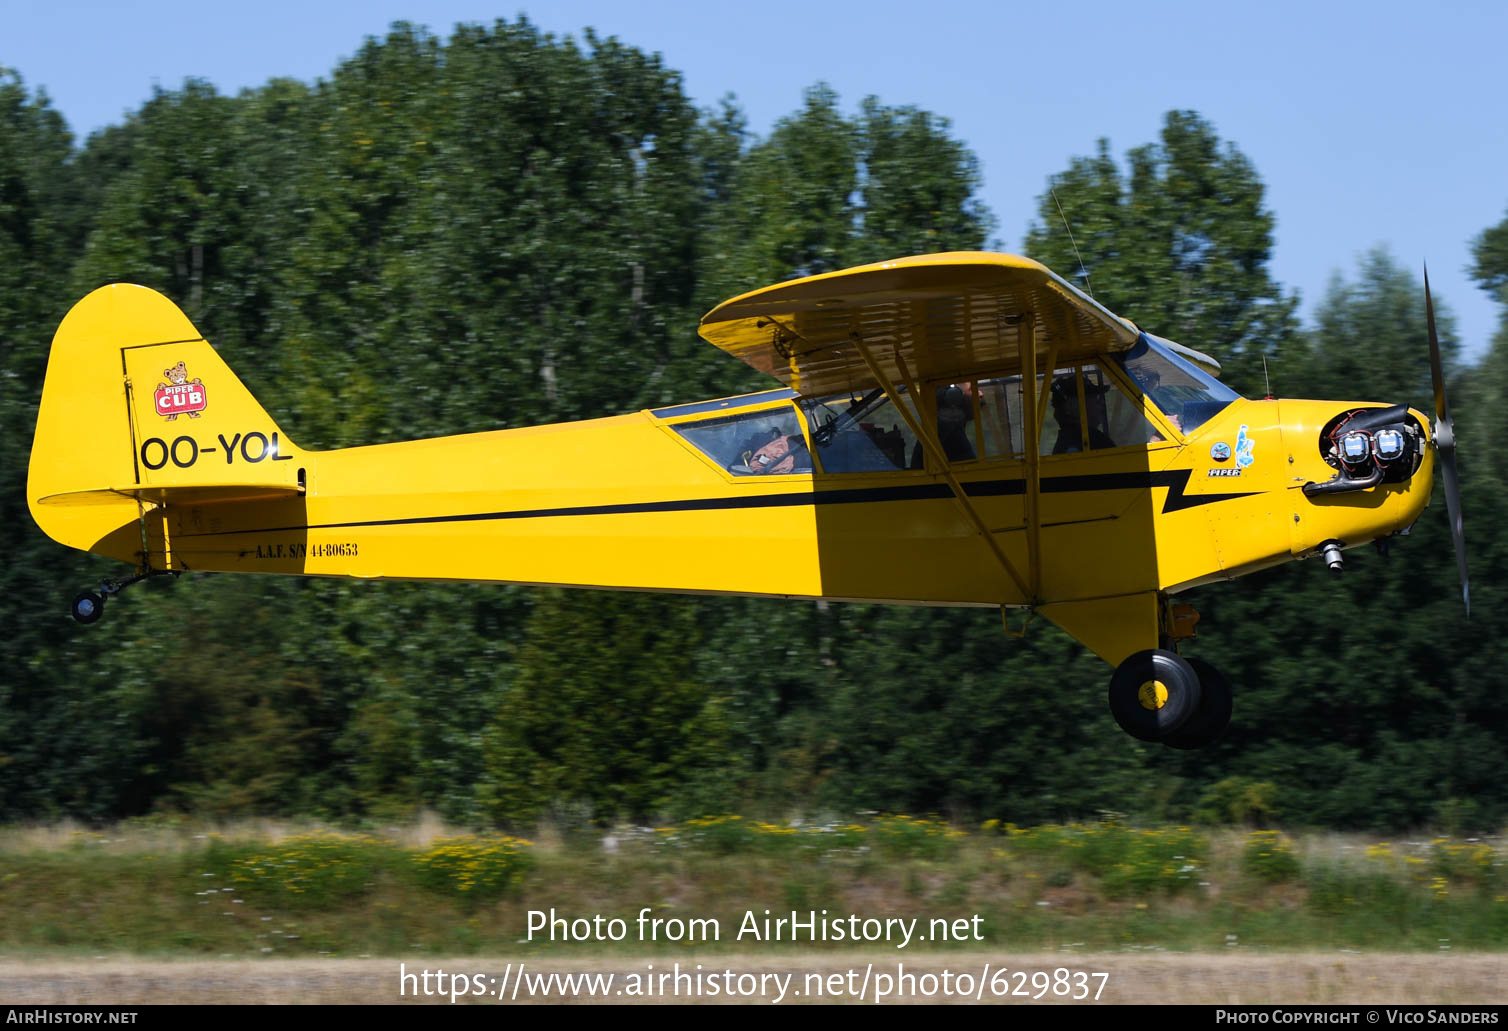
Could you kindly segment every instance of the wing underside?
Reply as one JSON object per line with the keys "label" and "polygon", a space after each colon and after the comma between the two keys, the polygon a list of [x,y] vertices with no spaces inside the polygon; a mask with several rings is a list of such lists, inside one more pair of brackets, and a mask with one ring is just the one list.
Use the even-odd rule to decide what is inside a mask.
{"label": "wing underside", "polygon": [[1008,374],[1021,368],[1020,342],[1029,325],[1037,350],[1060,363],[1131,347],[1140,333],[1135,326],[1112,313],[1037,262],[1018,256],[981,252],[956,252],[899,259],[777,284],[726,301],[702,318],[700,334],[714,345],[808,396],[874,387],[876,381],[854,341],[860,337],[888,377],[921,381],[962,379],[984,370]]}

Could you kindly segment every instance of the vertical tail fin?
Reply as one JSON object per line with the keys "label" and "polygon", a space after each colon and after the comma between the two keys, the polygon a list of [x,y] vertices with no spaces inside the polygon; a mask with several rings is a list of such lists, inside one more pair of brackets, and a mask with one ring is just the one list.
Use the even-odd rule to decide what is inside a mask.
{"label": "vertical tail fin", "polygon": [[151,553],[167,546],[160,533],[148,534],[146,515],[171,503],[205,504],[247,498],[293,496],[301,491],[299,451],[173,302],[145,287],[121,284],[95,289],[67,314],[53,339],[29,465],[28,498],[31,514],[43,531],[59,543],[148,566],[167,568],[166,556]]}

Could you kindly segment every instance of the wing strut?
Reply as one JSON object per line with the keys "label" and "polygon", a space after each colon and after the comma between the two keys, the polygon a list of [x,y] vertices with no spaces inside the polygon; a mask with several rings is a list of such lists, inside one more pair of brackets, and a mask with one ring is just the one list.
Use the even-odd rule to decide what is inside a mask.
{"label": "wing strut", "polygon": [[[1020,317],[1019,350],[1022,362],[1021,379],[1021,393],[1023,404],[1024,454],[1026,473],[1024,516],[1026,524],[1030,590],[1027,596],[1034,601],[1040,598],[1041,586],[1040,541],[1040,436],[1045,410],[1038,387],[1038,375],[1034,319],[1028,311]],[[1057,348],[1054,343],[1049,353],[1045,382],[1049,382],[1053,374]]]}
{"label": "wing strut", "polygon": [[[1001,567],[1027,601],[1035,601],[1035,594],[1028,591],[1026,584],[1009,560],[970,501],[965,490],[952,473],[940,444],[934,436],[917,418],[910,407],[903,403],[896,387],[875,359],[869,347],[857,333],[852,333],[850,337],[871,374],[921,443],[926,452],[941,471],[965,515],[983,538]],[[920,399],[918,385],[912,381],[909,369],[897,346],[894,357],[898,371],[919,405]]]}
{"label": "wing strut", "polygon": [[[136,463],[139,448],[136,422],[134,414],[135,405],[132,380],[129,375],[123,375],[124,393],[127,406],[127,420],[132,450],[132,461],[137,480],[141,480],[141,472]],[[140,571],[145,572],[152,572],[151,566],[147,517],[152,510],[142,497],[137,496],[138,518],[141,540],[141,556]],[[167,546],[167,521],[165,514],[162,518],[165,553]],[[122,363],[124,371],[125,352],[122,351]]]}

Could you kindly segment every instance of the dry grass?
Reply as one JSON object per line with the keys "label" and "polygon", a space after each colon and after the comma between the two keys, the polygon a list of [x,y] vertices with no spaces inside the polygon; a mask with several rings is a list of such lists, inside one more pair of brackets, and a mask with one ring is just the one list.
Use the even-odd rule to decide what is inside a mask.
{"label": "dry grass", "polygon": [[[339,831],[343,828],[316,821],[297,821],[277,819],[241,819],[212,824],[199,820],[145,820],[121,823],[104,830],[93,829],[69,820],[45,824],[16,824],[0,826],[0,855],[56,852],[84,847],[110,854],[167,856],[202,850],[211,833],[229,840],[252,840],[276,843],[307,834]],[[374,833],[405,848],[426,848],[436,839],[468,833],[468,829],[449,824],[433,813],[425,810],[410,824],[377,828]]]}
{"label": "dry grass", "polygon": [[[596,841],[545,832],[534,836],[533,865],[518,886],[498,897],[460,899],[414,876],[410,854],[459,831],[431,816],[403,827],[379,827],[343,861],[360,868],[360,891],[320,895],[309,864],[291,864],[284,880],[312,893],[292,900],[278,885],[236,876],[236,863],[270,842],[296,850],[290,839],[322,829],[308,822],[250,821],[224,826],[144,820],[98,832],[69,825],[0,828],[0,958],[51,956],[66,964],[97,955],[184,958],[259,959],[253,970],[283,959],[322,964],[358,957],[512,956],[531,965],[575,962],[595,953],[599,964],[633,964],[666,951],[665,939],[612,943],[539,939],[521,947],[529,912],[555,910],[563,917],[617,916],[631,924],[646,905],[656,917],[716,919],[727,954],[747,954],[749,942],[735,934],[746,911],[928,918],[982,917],[983,939],[960,946],[1018,956],[1069,947],[1119,956],[1170,953],[1246,957],[1249,964],[1292,951],[1409,950],[1417,962],[1434,963],[1431,953],[1508,949],[1508,883],[1500,841],[1494,846],[1495,866],[1479,871],[1465,861],[1460,874],[1429,867],[1430,840],[1394,842],[1381,860],[1367,855],[1376,842],[1358,835],[1295,834],[1291,843],[1304,868],[1276,879],[1246,871],[1252,836],[1240,831],[1213,831],[1198,849],[1197,882],[1180,874],[1169,889],[1172,866],[1131,849],[1105,876],[1085,863],[1087,831],[1065,842],[975,831],[935,851],[888,853],[885,845],[778,851],[762,838],[729,852],[664,833],[620,828]],[[755,949],[769,963],[840,953],[850,942],[808,946],[787,941]],[[1158,875],[1153,884],[1109,880],[1129,866]],[[1129,848],[1153,830],[1101,835],[1098,840]],[[952,962],[940,949],[921,959]]]}

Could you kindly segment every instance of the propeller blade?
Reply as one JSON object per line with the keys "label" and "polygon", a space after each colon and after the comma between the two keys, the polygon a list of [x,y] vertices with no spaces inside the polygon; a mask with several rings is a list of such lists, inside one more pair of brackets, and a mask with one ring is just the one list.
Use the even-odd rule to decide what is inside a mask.
{"label": "propeller blade", "polygon": [[1448,516],[1450,522],[1466,614],[1469,618],[1469,588],[1462,516],[1454,448],[1447,450],[1437,450],[1437,463],[1441,472],[1446,498]]}
{"label": "propeller blade", "polygon": [[1434,402],[1437,421],[1450,423],[1450,415],[1445,390],[1443,370],[1426,265],[1424,269],[1424,282],[1426,297],[1426,310]]}
{"label": "propeller blade", "polygon": [[1437,459],[1443,485],[1466,612],[1469,618],[1469,586],[1458,473],[1455,458],[1455,444],[1453,426],[1446,396],[1442,363],[1426,266],[1424,272],[1429,347],[1436,419],[1434,431]]}

